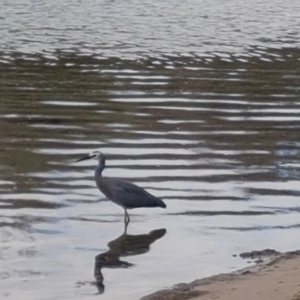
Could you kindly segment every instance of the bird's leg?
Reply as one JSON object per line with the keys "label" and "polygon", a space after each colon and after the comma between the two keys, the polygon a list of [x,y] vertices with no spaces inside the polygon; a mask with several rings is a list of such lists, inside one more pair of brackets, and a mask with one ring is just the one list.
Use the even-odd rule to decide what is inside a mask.
{"label": "bird's leg", "polygon": [[124,235],[128,234],[127,233],[127,230],[129,222],[125,221],[124,224]]}
{"label": "bird's leg", "polygon": [[130,218],[128,213],[126,209],[127,219],[128,224],[130,222]]}
{"label": "bird's leg", "polygon": [[125,213],[124,217],[125,219],[124,221],[127,227],[128,223],[129,225],[130,220],[129,215],[127,211],[127,209],[125,209]]}
{"label": "bird's leg", "polygon": [[125,214],[124,215],[124,221],[125,229],[124,233],[126,236],[127,232],[127,228],[130,221],[130,219],[126,209],[124,209]]}

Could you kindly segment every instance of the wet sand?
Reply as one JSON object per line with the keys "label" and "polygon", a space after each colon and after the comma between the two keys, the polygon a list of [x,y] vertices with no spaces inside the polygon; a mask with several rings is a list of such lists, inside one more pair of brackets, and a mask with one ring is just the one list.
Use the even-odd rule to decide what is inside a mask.
{"label": "wet sand", "polygon": [[264,250],[241,254],[242,257],[255,259],[257,264],[251,267],[247,268],[231,273],[218,275],[198,280],[188,284],[179,284],[168,290],[163,290],[144,297],[140,300],[185,300],[189,299],[198,300],[210,300],[214,299],[227,300],[264,300],[268,299],[277,300],[300,300],[300,251],[296,251],[284,253],[280,253],[273,250]]}

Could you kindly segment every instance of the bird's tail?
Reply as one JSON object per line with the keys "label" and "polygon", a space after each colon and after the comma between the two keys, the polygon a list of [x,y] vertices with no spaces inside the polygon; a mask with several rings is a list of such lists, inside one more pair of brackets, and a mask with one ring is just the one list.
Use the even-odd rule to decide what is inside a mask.
{"label": "bird's tail", "polygon": [[161,199],[157,198],[156,201],[157,199],[157,206],[164,208],[168,207],[166,205]]}

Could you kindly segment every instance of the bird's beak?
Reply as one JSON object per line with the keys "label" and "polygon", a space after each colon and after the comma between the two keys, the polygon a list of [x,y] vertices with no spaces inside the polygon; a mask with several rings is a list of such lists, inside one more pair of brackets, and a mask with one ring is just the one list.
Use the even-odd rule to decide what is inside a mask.
{"label": "bird's beak", "polygon": [[77,160],[76,162],[79,162],[85,160],[90,159],[96,156],[97,155],[89,155],[84,157],[83,157]]}

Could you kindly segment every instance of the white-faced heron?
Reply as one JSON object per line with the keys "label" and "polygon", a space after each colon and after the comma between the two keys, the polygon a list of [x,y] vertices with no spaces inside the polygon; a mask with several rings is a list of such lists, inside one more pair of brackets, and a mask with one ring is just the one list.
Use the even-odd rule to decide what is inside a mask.
{"label": "white-faced heron", "polygon": [[102,172],[105,167],[105,155],[99,151],[94,151],[87,156],[77,160],[77,162],[82,161],[88,159],[94,158],[98,159],[98,165],[95,170],[95,181],[99,190],[110,200],[123,208],[125,212],[124,219],[126,227],[130,220],[127,209],[139,208],[144,207],[159,207],[166,208],[166,204],[160,199],[152,195],[140,187],[122,179],[118,178],[111,178],[102,176]]}

